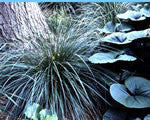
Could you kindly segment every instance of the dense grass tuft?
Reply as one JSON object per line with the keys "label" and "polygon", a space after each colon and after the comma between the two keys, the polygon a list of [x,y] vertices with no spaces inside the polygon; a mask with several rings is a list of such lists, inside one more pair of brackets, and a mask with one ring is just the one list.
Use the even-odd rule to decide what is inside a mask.
{"label": "dense grass tuft", "polygon": [[[87,120],[89,115],[93,118],[96,118],[96,110],[94,105],[92,99],[100,98],[107,102],[104,97],[100,94],[100,88],[103,88],[104,91],[107,90],[103,84],[105,79],[101,77],[105,75],[91,68],[87,63],[87,58],[90,54],[92,49],[94,48],[91,39],[91,31],[86,29],[89,28],[81,21],[70,26],[65,32],[66,33],[61,32],[64,27],[60,28],[60,33],[56,35],[52,33],[49,35],[48,39],[44,39],[41,37],[37,38],[36,42],[31,41],[30,40],[28,44],[32,47],[29,49],[24,48],[17,44],[9,43],[12,48],[0,53],[1,58],[0,73],[0,77],[1,81],[2,89],[7,92],[11,92],[11,95],[9,96],[17,105],[10,101],[9,100],[6,106],[6,109],[13,113],[17,118],[22,112],[23,114],[24,109],[28,103],[38,103],[44,108],[46,108],[56,112],[59,118],[62,119],[68,118],[72,120],[75,119],[81,120],[79,119]],[[96,72],[98,76],[94,76]],[[14,97],[18,95],[20,97]]]}

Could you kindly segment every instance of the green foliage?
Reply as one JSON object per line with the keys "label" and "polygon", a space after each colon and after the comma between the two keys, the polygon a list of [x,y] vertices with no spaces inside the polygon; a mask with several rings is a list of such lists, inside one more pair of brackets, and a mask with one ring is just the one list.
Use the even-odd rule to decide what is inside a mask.
{"label": "green foliage", "polygon": [[126,20],[137,21],[142,21],[146,19],[147,18],[140,13],[141,12],[129,10],[128,11],[122,14],[118,14],[117,17],[120,19]]}
{"label": "green foliage", "polygon": [[[132,66],[136,68],[135,71],[137,72],[138,67],[139,67],[140,71],[141,72],[141,62],[140,64],[139,59],[143,61],[147,69],[149,65],[147,62],[149,58],[147,57],[146,57],[149,51],[149,42],[145,42],[149,40],[149,29],[149,2],[148,4],[141,5],[143,4],[138,4],[134,6],[130,6],[135,10],[129,10],[125,13],[119,14],[116,15],[116,19],[120,19],[120,23],[116,22],[113,23],[115,20],[107,22],[107,23],[102,30],[101,28],[101,33],[105,33],[107,36],[102,39],[100,39],[100,42],[104,42],[104,44],[112,46],[119,49],[124,49],[125,55],[126,54],[133,55],[137,57],[137,62],[132,62],[136,64]],[[149,108],[150,106],[150,91],[149,87],[150,85],[150,81],[146,79],[141,77],[131,76],[127,78],[123,78],[123,74],[121,72],[120,78],[118,82],[122,83],[126,83],[125,84],[113,83],[108,81],[110,86],[110,93],[113,99],[127,108],[124,109],[127,111],[126,109],[131,108],[138,108],[137,111],[141,108]],[[130,115],[133,113],[129,113],[125,112],[119,104],[112,104],[114,105],[112,109],[110,109],[104,114],[103,119],[106,120],[111,120],[116,119],[120,120],[125,119],[130,119]],[[116,55],[111,52],[107,53],[98,53],[92,56],[91,57],[91,62],[100,63],[113,63],[116,59]],[[124,68],[123,66],[127,64],[122,65],[123,62],[120,62],[119,66],[115,66],[115,68],[119,67],[118,71],[120,72],[122,70],[119,68]],[[125,23],[125,31],[123,26],[122,25],[123,29],[118,29],[118,25],[122,23]],[[136,48],[140,48],[139,51],[143,49],[145,49],[140,54],[137,52],[133,49],[137,50]],[[125,56],[124,59],[128,59],[128,56]],[[117,60],[120,56],[121,55],[117,55]],[[125,67],[125,68],[131,70],[130,68]],[[143,74],[143,73],[137,73],[140,74],[144,75]],[[148,73],[144,73],[145,76]],[[145,117],[144,119],[150,119]],[[133,109],[129,109],[129,112],[131,110]],[[128,49],[129,51],[125,51]],[[123,113],[122,115],[119,113]],[[143,112],[143,114],[147,114],[145,113]],[[143,54],[140,56],[138,55]],[[130,31],[133,30],[135,31]],[[134,110],[133,112],[134,115]]]}
{"label": "green foliage", "polygon": [[45,119],[42,120],[58,120],[57,116],[55,115],[47,115]]}
{"label": "green foliage", "polygon": [[117,28],[119,24],[114,23],[111,21],[110,21],[106,23],[104,27],[101,31],[103,33],[107,33],[105,34],[116,32]]}
{"label": "green foliage", "polygon": [[46,109],[41,109],[39,104],[35,103],[34,103],[31,105],[28,104],[27,108],[25,110],[25,114],[27,118],[34,120],[58,120],[57,115],[53,115],[55,114],[51,115],[51,112]]}
{"label": "green foliage", "polygon": [[143,8],[140,9],[140,13],[147,17],[150,17],[150,5],[149,4],[145,4]]}
{"label": "green foliage", "polygon": [[137,59],[134,57],[126,54],[122,51],[123,52],[103,52],[97,53],[90,57],[89,56],[89,61],[92,63],[96,64],[100,64],[113,63],[119,61],[134,61]]}
{"label": "green foliage", "polygon": [[89,18],[93,20],[93,19],[98,22],[100,28],[104,27],[104,26],[107,22],[112,21],[114,23],[116,23],[118,20],[115,18],[117,14],[121,13],[125,11],[129,8],[130,4],[131,3],[121,2],[100,2],[96,3],[86,3],[85,5],[81,6],[81,10],[83,11],[83,16],[87,18],[87,19]]}
{"label": "green foliage", "polygon": [[[4,51],[5,52],[0,53],[0,70],[1,88],[3,95],[5,92],[9,100],[5,108],[12,112],[20,111],[24,110],[27,117],[32,119],[51,120],[56,120],[57,116],[61,119],[88,119],[89,116],[94,119],[98,116],[96,112],[96,106],[94,106],[93,101],[97,103],[100,98],[109,104],[101,94],[101,88],[106,91],[108,91],[103,84],[108,81],[108,85],[116,82],[108,75],[110,71],[100,68],[103,71],[98,71],[89,63],[99,64],[114,63],[118,61],[133,61],[137,58],[127,54],[123,46],[121,51],[116,48],[113,49],[112,45],[122,45],[130,43],[135,40],[149,37],[149,29],[138,31],[128,32],[134,29],[128,22],[133,22],[142,21],[149,17],[149,8],[146,4],[144,8],[140,6],[134,11],[128,11],[124,13],[130,7],[130,3],[112,2],[114,3],[83,3],[78,12],[79,16],[73,16],[67,13],[76,13],[71,3],[52,3],[40,3],[41,7],[46,14],[48,24],[51,32],[47,39],[42,37],[38,37],[36,42],[30,40],[28,44],[31,48],[26,49],[17,44],[11,43],[13,49]],[[149,107],[149,88],[143,83],[150,84],[144,78],[132,77],[125,81],[125,85],[119,84],[112,84],[109,91],[114,99],[125,106],[131,108],[142,108]],[[99,41],[101,45],[98,48],[97,53],[92,56],[95,47]],[[101,52],[100,50],[105,50],[101,46],[109,44],[107,51]],[[101,33],[111,34],[101,39]],[[53,116],[50,110],[57,114]],[[111,51],[115,49],[119,51]],[[46,108],[41,110],[42,109],[39,107]],[[95,41],[99,39],[96,43]],[[19,112],[17,114],[19,117]]]}
{"label": "green foliage", "polygon": [[150,17],[150,4],[148,3],[147,3],[143,2],[145,3],[136,4],[131,6],[133,10],[134,10],[140,13],[144,16],[146,17]]}
{"label": "green foliage", "polygon": [[64,10],[60,10],[58,14],[58,12],[55,12],[47,18],[47,22],[50,29],[52,33],[54,33],[56,35],[61,34],[65,34],[70,26],[71,26],[71,24],[73,20],[73,18],[68,15]]}
{"label": "green foliage", "polygon": [[57,117],[56,115],[51,115],[49,115],[53,113],[51,111],[46,109],[42,109],[39,113],[40,115],[40,119],[43,119],[41,120],[46,119],[47,116],[49,116],[53,118],[53,117],[54,116],[54,118],[58,118]]}
{"label": "green foliage", "polygon": [[128,44],[134,41],[135,40],[137,40],[143,38],[149,38],[150,37],[149,33],[149,29],[144,29],[146,30],[134,31],[128,33],[116,32],[115,32],[107,36],[100,40],[103,42],[106,42],[120,45],[127,44]]}
{"label": "green foliage", "polygon": [[122,3],[116,2],[108,3],[110,2],[106,3],[103,3],[102,8],[100,8],[104,11],[101,11],[101,14],[106,22],[105,23],[109,21],[112,21],[114,24],[116,22],[116,18],[115,18],[117,14],[118,14],[123,12],[128,9],[126,8],[129,8],[129,3]]}
{"label": "green foliage", "polygon": [[150,120],[150,114],[147,114],[144,118],[144,120]]}
{"label": "green foliage", "polygon": [[[19,107],[15,106],[10,100],[7,104],[6,108],[12,112],[17,116],[21,113],[16,111],[20,111],[25,109],[27,105],[26,103],[38,103],[44,108],[49,109],[57,113],[57,116],[62,119],[64,119],[67,117],[70,119],[76,118],[77,119],[87,119],[87,114],[95,117],[96,112],[95,107],[91,98],[102,98],[106,102],[105,98],[101,95],[99,89],[104,87],[104,90],[108,90],[103,86],[104,78],[101,82],[101,73],[93,71],[87,63],[87,56],[90,56],[91,48],[94,49],[90,36],[90,30],[85,29],[84,24],[75,24],[68,29],[65,34],[61,33],[57,35],[51,34],[49,35],[48,39],[44,39],[41,37],[37,38],[37,41],[29,41],[28,45],[32,48],[24,48],[19,45],[14,43],[10,43],[13,49],[5,51],[0,54],[1,58],[0,73],[0,77],[3,81],[2,82],[3,89],[24,99],[23,101],[19,98],[14,99],[15,102],[18,103]],[[98,74],[99,79],[96,79],[95,74]],[[15,97],[11,96],[12,100]]]}
{"label": "green foliage", "polygon": [[33,105],[29,105],[29,103],[25,110],[25,115],[29,118],[33,119],[34,120],[38,120],[39,119],[40,105],[35,103]]}
{"label": "green foliage", "polygon": [[137,77],[133,76],[134,77],[130,77],[125,81],[125,85],[119,84],[115,84],[111,85],[110,89],[110,93],[114,100],[115,100],[121,104],[129,108],[145,108],[150,107],[150,90],[149,85],[150,87],[150,81],[146,79],[141,77]]}
{"label": "green foliage", "polygon": [[132,26],[122,22],[123,23],[114,23],[111,21],[107,22],[104,27],[105,28],[103,28],[99,31],[102,33],[109,34],[115,32],[120,32],[118,31],[124,32],[131,31],[132,30]]}

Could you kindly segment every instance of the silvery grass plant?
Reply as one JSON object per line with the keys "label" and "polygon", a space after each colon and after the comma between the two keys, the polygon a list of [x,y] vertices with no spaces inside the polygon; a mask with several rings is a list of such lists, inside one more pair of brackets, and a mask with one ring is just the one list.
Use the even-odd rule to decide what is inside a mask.
{"label": "silvery grass plant", "polygon": [[[6,43],[2,46],[3,48],[7,44],[12,48],[4,51],[0,53],[0,84],[2,87],[1,89],[12,94],[8,96],[12,99],[8,101],[5,107],[5,109],[10,111],[13,115],[9,119],[17,119],[17,117],[23,114],[25,109],[28,104],[38,103],[44,108],[48,109],[57,113],[58,118],[62,120],[66,118],[73,120],[75,119],[80,120],[86,120],[89,116],[94,119],[98,116],[100,116],[96,114],[96,108],[91,99],[96,100],[102,99],[108,103],[102,95],[99,88],[103,88],[104,91],[108,91],[107,90],[104,85],[104,76],[106,77],[104,73],[91,68],[86,58],[90,56],[91,48],[94,48],[91,39],[90,35],[93,30],[87,30],[87,24],[83,23],[83,20],[70,26],[66,33],[55,35],[52,33],[48,35],[50,36],[46,39],[41,36],[38,37],[36,41],[29,41],[28,45],[32,48],[25,48],[16,43]],[[11,101],[14,100],[15,104]],[[18,95],[20,97],[14,97]],[[60,27],[62,29],[64,28]]]}
{"label": "silvery grass plant", "polygon": [[122,13],[128,9],[129,9],[131,3],[125,2],[100,2],[96,3],[95,2],[91,3],[86,3],[80,7],[79,11],[83,11],[82,12],[81,16],[84,17],[85,17],[93,21],[94,20],[98,23],[97,25],[102,28],[108,21],[112,21],[116,22],[116,15],[120,13]]}

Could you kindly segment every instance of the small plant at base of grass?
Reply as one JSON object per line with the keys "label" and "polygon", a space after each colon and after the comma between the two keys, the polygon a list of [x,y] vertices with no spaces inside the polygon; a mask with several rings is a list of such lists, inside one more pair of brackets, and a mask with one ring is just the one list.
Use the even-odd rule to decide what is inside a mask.
{"label": "small plant at base of grass", "polygon": [[29,104],[25,110],[25,115],[28,119],[37,120],[58,120],[58,118],[56,114],[55,114],[50,110],[45,109],[41,109],[40,105],[36,103],[34,103],[31,105]]}

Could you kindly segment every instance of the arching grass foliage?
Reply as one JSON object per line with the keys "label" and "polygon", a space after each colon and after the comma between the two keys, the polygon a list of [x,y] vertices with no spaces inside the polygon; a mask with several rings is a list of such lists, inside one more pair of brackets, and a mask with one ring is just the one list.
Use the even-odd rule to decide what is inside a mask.
{"label": "arching grass foliage", "polygon": [[[59,34],[55,35],[52,32],[46,40],[42,37],[38,37],[36,41],[29,41],[28,45],[32,48],[27,48],[23,47],[16,43],[6,43],[3,47],[7,44],[12,48],[0,53],[0,77],[1,81],[0,83],[2,87],[1,89],[7,92],[11,92],[12,95],[8,96],[17,104],[15,104],[11,101],[7,102],[6,109],[13,113],[15,117],[17,117],[24,112],[25,107],[29,104],[35,103],[39,103],[43,108],[49,109],[57,113],[57,115],[61,120],[67,118],[74,120],[75,119],[82,120],[80,119],[86,120],[90,116],[92,118],[96,118],[96,110],[94,105],[92,99],[100,98],[107,102],[104,97],[100,93],[99,88],[104,88],[102,89],[107,90],[103,85],[103,79],[95,77],[95,73],[88,63],[87,58],[90,54],[92,48],[93,50],[93,45],[91,42],[90,34],[90,30],[85,29],[84,25],[80,24],[83,23],[77,24],[71,25],[65,33],[61,34],[61,29]],[[101,72],[95,72],[98,73],[101,77]],[[15,98],[14,95],[20,96]]]}

